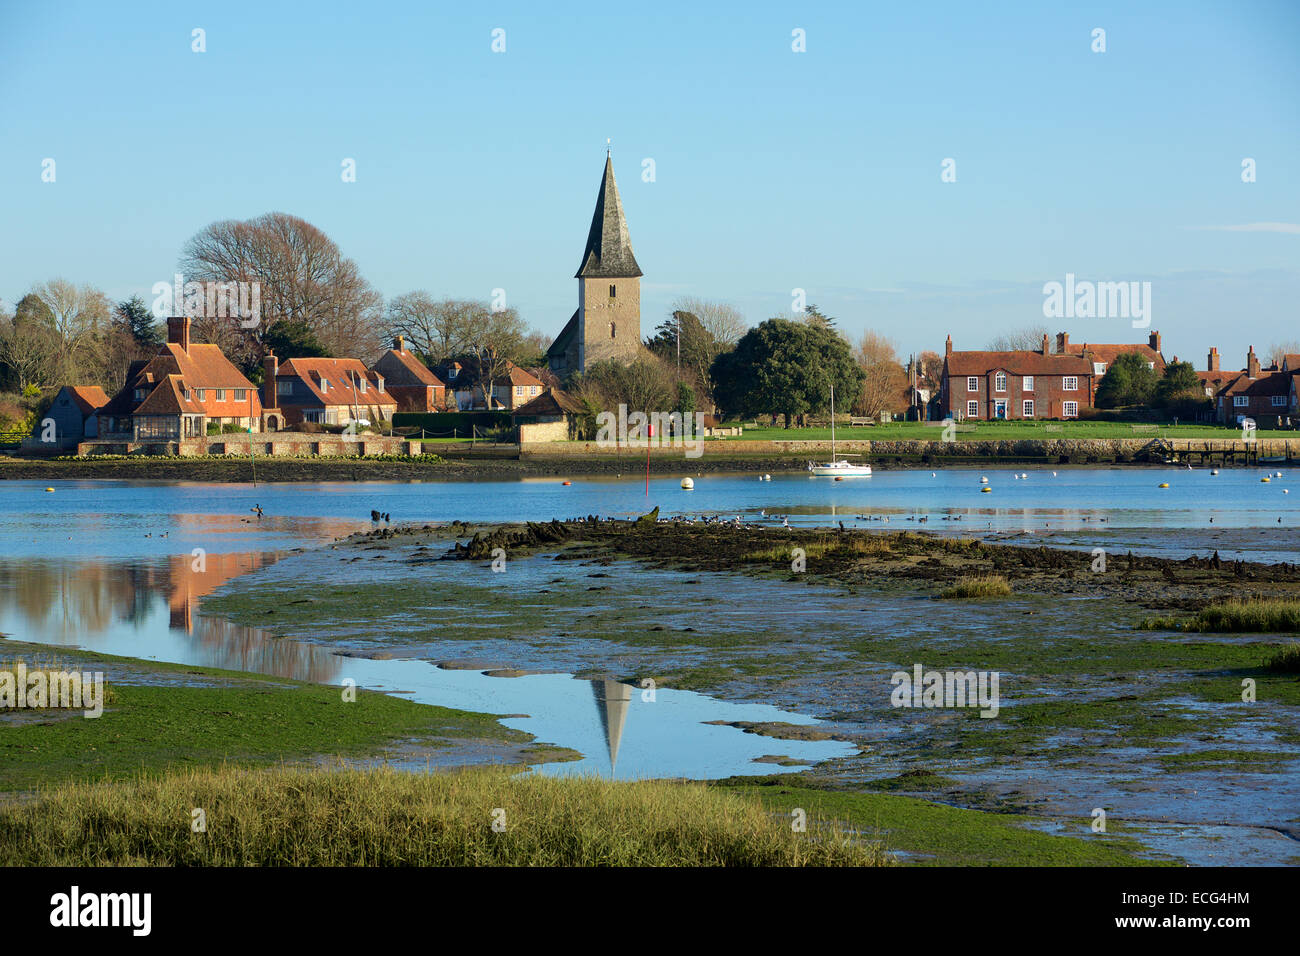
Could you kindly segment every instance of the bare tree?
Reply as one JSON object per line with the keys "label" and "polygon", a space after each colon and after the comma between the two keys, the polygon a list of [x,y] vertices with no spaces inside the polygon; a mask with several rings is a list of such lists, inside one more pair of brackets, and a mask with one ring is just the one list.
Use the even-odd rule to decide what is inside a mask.
{"label": "bare tree", "polygon": [[97,377],[97,370],[92,369],[97,360],[96,342],[107,329],[110,320],[112,305],[103,292],[88,285],[77,285],[60,277],[33,287],[32,294],[47,308],[55,340],[55,351],[51,373],[58,379],[76,379],[82,376]]}
{"label": "bare tree", "polygon": [[869,330],[864,332],[855,351],[855,358],[865,374],[860,392],[852,407],[856,413],[874,418],[882,411],[897,411],[906,406],[907,377],[898,360],[894,344],[878,333]]}
{"label": "bare tree", "polygon": [[480,383],[484,391],[485,405],[491,409],[491,388],[498,379],[504,377],[513,361],[511,356],[518,355],[526,334],[526,328],[517,311],[512,308],[495,311],[482,305],[482,311],[473,315],[466,331],[466,342],[469,350],[478,360]]}
{"label": "bare tree", "polygon": [[0,364],[8,367],[13,380],[21,391],[31,384],[42,385],[54,379],[55,357],[57,353],[57,342],[54,330],[43,323],[24,316],[0,316]]}
{"label": "bare tree", "polygon": [[920,387],[928,387],[935,390],[940,387],[944,362],[943,356],[932,350],[921,351],[916,360]]}
{"label": "bare tree", "polygon": [[443,299],[437,300],[429,293],[421,290],[404,294],[390,301],[387,312],[387,330],[390,338],[401,334],[431,365],[451,359],[467,351],[469,330],[487,309],[483,303],[470,300]]}
{"label": "bare tree", "polygon": [[1267,357],[1267,365],[1275,365],[1280,368],[1286,355],[1300,355],[1300,340],[1293,339],[1276,343],[1270,346]]}
{"label": "bare tree", "polygon": [[734,307],[729,304],[693,297],[680,297],[674,303],[671,311],[690,313],[698,319],[705,332],[725,351],[735,345],[748,328],[748,324],[743,315]]}
{"label": "bare tree", "polygon": [[1054,341],[1050,336],[1045,326],[1029,326],[1002,334],[993,339],[988,345],[988,349],[992,351],[1041,351],[1044,336],[1048,336],[1048,342],[1049,352],[1055,349]]}
{"label": "bare tree", "polygon": [[299,218],[275,211],[247,221],[227,220],[211,223],[185,243],[179,265],[187,280],[215,283],[238,282],[259,283],[259,323],[251,329],[240,325],[240,316],[195,316],[195,335],[222,346],[247,367],[260,359],[265,336],[279,322],[297,322],[308,328],[330,355],[364,357],[377,350],[382,322],[382,299],[363,277],[354,261],[343,257],[337,245],[318,228]]}

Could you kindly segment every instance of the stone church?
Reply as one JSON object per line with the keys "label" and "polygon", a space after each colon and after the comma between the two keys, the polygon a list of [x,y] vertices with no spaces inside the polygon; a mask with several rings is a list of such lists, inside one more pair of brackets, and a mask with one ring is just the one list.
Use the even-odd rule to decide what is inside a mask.
{"label": "stone church", "polygon": [[562,379],[574,372],[582,372],[593,363],[614,359],[629,361],[634,358],[640,345],[640,279],[642,273],[633,254],[627,224],[615,180],[611,157],[607,155],[603,176],[577,278],[579,282],[579,306],[548,350],[547,359],[550,369]]}

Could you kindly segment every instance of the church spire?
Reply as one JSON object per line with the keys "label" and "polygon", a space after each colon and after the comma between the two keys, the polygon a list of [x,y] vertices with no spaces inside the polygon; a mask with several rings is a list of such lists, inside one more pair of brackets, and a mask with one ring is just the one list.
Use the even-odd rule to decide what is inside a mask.
{"label": "church spire", "polygon": [[611,158],[608,154],[586,245],[577,278],[610,278],[639,277],[643,274],[633,255],[627,224],[615,180]]}

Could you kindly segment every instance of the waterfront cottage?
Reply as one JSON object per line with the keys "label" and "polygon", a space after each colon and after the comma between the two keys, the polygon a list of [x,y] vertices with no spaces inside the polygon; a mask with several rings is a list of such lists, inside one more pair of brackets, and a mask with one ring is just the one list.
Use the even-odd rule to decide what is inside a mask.
{"label": "waterfront cottage", "polygon": [[[75,448],[85,438],[95,438],[98,434],[98,411],[109,403],[109,398],[100,386],[64,386],[59,390],[44,417],[36,422],[31,438],[25,445],[36,448],[65,449]],[[53,435],[47,429],[46,420],[53,421]]]}
{"label": "waterfront cottage", "polygon": [[377,371],[368,370],[360,360],[348,358],[293,358],[280,365],[272,352],[263,359],[264,376],[262,394],[267,431],[271,431],[304,422],[326,425],[347,425],[353,422],[374,424],[390,420],[397,409],[396,399],[387,390],[385,377]]}
{"label": "waterfront cottage", "polygon": [[123,388],[97,412],[99,439],[142,443],[171,443],[205,435],[208,429],[258,430],[261,425],[262,405],[255,387],[216,345],[190,342],[190,317],[182,316],[167,319],[168,338],[163,350],[151,359],[132,362]]}
{"label": "waterfront cottage", "polygon": [[1215,396],[1215,414],[1221,423],[1227,425],[1240,425],[1248,418],[1262,427],[1285,425],[1294,408],[1294,373],[1286,367],[1271,366],[1263,369],[1254,350],[1250,345],[1245,370],[1234,374],[1230,380],[1218,390]]}
{"label": "waterfront cottage", "polygon": [[446,384],[411,352],[405,348],[404,337],[399,335],[394,341],[393,348],[386,352],[372,367],[372,371],[379,373],[384,379],[387,390],[396,400],[398,412],[434,412],[443,410],[446,400]]}
{"label": "waterfront cottage", "polygon": [[958,421],[972,420],[1073,419],[1091,407],[1097,376],[1088,355],[1051,353],[1047,336],[1043,336],[1041,351],[954,351],[950,334],[946,341],[940,393],[940,405],[944,415]]}

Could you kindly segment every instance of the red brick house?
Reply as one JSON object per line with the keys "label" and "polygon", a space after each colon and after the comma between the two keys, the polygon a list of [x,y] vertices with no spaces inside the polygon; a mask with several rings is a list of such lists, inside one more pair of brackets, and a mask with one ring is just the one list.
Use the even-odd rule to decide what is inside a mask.
{"label": "red brick house", "polygon": [[260,431],[262,407],[257,390],[216,345],[190,342],[190,317],[169,317],[168,339],[164,349],[151,359],[133,362],[128,372],[125,386],[97,413],[99,439],[126,438],[138,442],[168,442],[206,435],[208,426],[232,426]]}
{"label": "red brick house", "polygon": [[1234,374],[1228,383],[1219,389],[1214,398],[1216,418],[1224,425],[1239,425],[1249,417],[1262,427],[1272,427],[1291,414],[1294,407],[1294,373],[1288,368],[1273,367],[1262,369],[1254,349],[1250,346],[1245,370]]}
{"label": "red brick house", "polygon": [[1074,419],[1091,406],[1096,377],[1091,361],[1083,355],[1051,353],[1048,337],[1044,334],[1041,351],[954,351],[950,334],[946,342],[940,394],[942,415],[958,420]]}
{"label": "red brick house", "polygon": [[373,423],[390,420],[397,409],[396,399],[387,391],[385,378],[381,373],[367,369],[359,359],[341,358],[293,358],[280,365],[274,353],[263,359],[264,375],[262,398],[268,431],[303,422],[346,425],[355,420]]}
{"label": "red brick house", "polygon": [[387,352],[372,366],[372,370],[383,376],[387,390],[396,399],[398,411],[407,412],[433,412],[442,410],[447,400],[446,384],[420,361],[413,353],[405,349],[403,336],[397,336],[392,349]]}
{"label": "red brick house", "polygon": [[1166,364],[1161,351],[1161,336],[1157,330],[1149,334],[1147,343],[1070,343],[1068,333],[1059,332],[1056,337],[1056,353],[1086,357],[1092,365],[1093,389],[1088,401],[1090,405],[1095,401],[1095,390],[1110,365],[1122,354],[1135,353],[1141,356],[1158,377],[1163,376]]}

